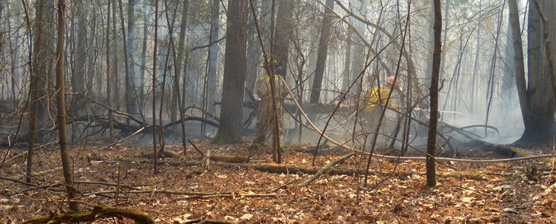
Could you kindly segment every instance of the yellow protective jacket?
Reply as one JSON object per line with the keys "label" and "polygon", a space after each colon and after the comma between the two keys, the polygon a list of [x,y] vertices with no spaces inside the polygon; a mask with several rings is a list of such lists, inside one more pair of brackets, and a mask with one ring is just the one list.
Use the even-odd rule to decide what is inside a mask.
{"label": "yellow protective jacket", "polygon": [[[377,105],[384,106],[385,106],[387,101],[388,95],[392,89],[388,86],[384,85],[382,86],[376,86],[369,90],[366,95],[365,98],[366,105],[364,109],[366,113],[367,112],[371,112],[375,110],[377,106]],[[392,100],[390,100],[388,104],[389,107],[393,107]]]}
{"label": "yellow protective jacket", "polygon": [[[259,80],[256,87],[255,91],[258,96],[262,99],[270,99],[271,95],[270,78],[269,76],[262,76]],[[285,85],[282,81],[278,76],[279,75],[275,75],[275,97],[282,98],[288,94],[288,90]]]}

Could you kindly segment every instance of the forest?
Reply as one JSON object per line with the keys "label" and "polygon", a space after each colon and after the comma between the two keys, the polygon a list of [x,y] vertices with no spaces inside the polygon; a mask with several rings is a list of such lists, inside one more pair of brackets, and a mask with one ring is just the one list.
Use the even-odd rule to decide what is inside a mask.
{"label": "forest", "polygon": [[0,223],[354,223],[556,223],[556,103],[556,67],[553,54],[556,44],[556,1],[550,0],[190,0],[0,0]]}

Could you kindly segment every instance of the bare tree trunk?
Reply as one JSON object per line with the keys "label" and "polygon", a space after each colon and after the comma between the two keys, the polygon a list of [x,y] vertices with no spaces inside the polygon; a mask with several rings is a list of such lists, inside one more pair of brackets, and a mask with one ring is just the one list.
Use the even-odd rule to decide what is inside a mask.
{"label": "bare tree trunk", "polygon": [[[110,19],[111,1],[108,1],[108,6],[106,32],[106,66],[107,64],[106,73],[106,81],[107,85],[106,87],[107,101],[107,105],[112,108],[112,80],[110,70]],[[108,110],[108,118],[110,137],[111,142],[114,138],[114,134],[113,117],[112,110]]]}
{"label": "bare tree trunk", "polygon": [[[451,0],[446,0],[445,7],[445,15],[444,28],[443,41],[442,45],[445,46],[446,46],[447,40],[447,33],[450,13],[449,12],[450,7],[451,3]],[[444,73],[445,62],[444,57],[445,59],[445,54],[442,54],[441,57],[441,63],[440,72],[442,77],[444,76],[445,72]]]}
{"label": "bare tree trunk", "polygon": [[[527,112],[529,116],[524,119],[525,125],[525,130],[521,138],[517,143],[531,143],[544,145],[552,143],[554,133],[554,97],[551,84],[551,79],[545,58],[547,53],[543,51],[546,46],[543,46],[544,42],[542,38],[543,31],[541,19],[535,4],[530,4],[527,34],[528,41],[527,48],[528,57],[527,58],[528,67],[527,92],[526,96],[528,97]],[[553,1],[544,1],[540,3],[543,10],[553,11],[556,6]],[[548,21],[550,26],[550,21],[554,21],[551,16]],[[555,29],[550,28],[550,32],[554,32]],[[555,35],[552,33],[551,36]]]}
{"label": "bare tree trunk", "polygon": [[143,108],[144,102],[144,88],[145,82],[144,84],[146,65],[146,53],[148,34],[147,24],[148,20],[147,13],[147,9],[146,5],[148,0],[144,0],[142,4],[143,4],[143,40],[142,44],[141,63],[141,72],[138,78],[137,88],[139,88],[139,106]]}
{"label": "bare tree trunk", "polygon": [[311,94],[310,103],[319,103],[321,92],[324,69],[326,65],[326,60],[328,52],[328,44],[330,40],[331,24],[332,11],[334,7],[334,0],[327,0],[326,3],[325,12],[323,16],[322,25],[320,36],[319,46],[318,50],[317,63],[315,71],[313,84]]}
{"label": "bare tree trunk", "polygon": [[64,177],[69,200],[69,205],[71,210],[76,211],[78,210],[78,204],[73,199],[76,195],[76,191],[73,186],[73,181],[72,172],[70,164],[70,159],[67,150],[67,142],[65,100],[64,67],[64,44],[65,22],[65,13],[66,9],[65,0],[58,0],[58,22],[57,26],[56,63],[56,90],[57,112],[57,116],[59,140],[62,164]]}
{"label": "bare tree trunk", "polygon": [[216,80],[217,59],[219,46],[217,42],[218,38],[219,20],[219,10],[220,0],[213,0],[211,10],[211,28],[209,42],[210,47],[209,48],[207,79],[206,103],[206,107],[207,111],[211,113],[215,113],[215,108],[214,103],[216,100],[216,86],[217,78]]}
{"label": "bare tree trunk", "polygon": [[479,3],[479,16],[477,34],[477,41],[475,57],[474,67],[471,85],[470,100],[470,109],[472,113],[474,111],[475,83],[476,78],[478,71],[479,56],[480,56],[479,52],[480,48],[480,39],[481,35],[480,35],[482,19],[481,12],[482,14],[482,0],[480,0]]}
{"label": "bare tree trunk", "polygon": [[276,27],[275,38],[274,50],[276,66],[276,74],[281,76],[286,80],[287,68],[288,66],[289,46],[291,35],[291,27],[293,26],[292,19],[292,11],[294,3],[289,0],[280,0],[279,3],[279,7],[277,16],[276,21]]}
{"label": "bare tree trunk", "polygon": [[[32,179],[33,153],[33,149],[35,141],[37,134],[37,119],[38,103],[40,91],[40,69],[35,65],[39,65],[44,58],[40,56],[40,52],[42,39],[44,35],[40,30],[40,26],[38,22],[36,22],[34,31],[35,29],[36,37],[34,47],[30,45],[30,49],[33,49],[33,53],[30,52],[29,59],[32,64],[30,70],[31,70],[30,85],[29,89],[31,104],[29,122],[29,141],[27,157],[27,172],[26,181],[31,183]],[[36,13],[37,17],[37,21],[43,21],[43,15],[45,0],[40,0],[38,3]],[[27,23],[29,30],[32,30],[28,16],[27,19]],[[34,57],[37,61],[32,60]],[[26,5],[25,1],[23,4]]]}
{"label": "bare tree trunk", "polygon": [[488,125],[489,116],[493,98],[494,96],[495,89],[494,88],[495,79],[499,79],[496,76],[496,67],[498,47],[498,42],[501,28],[502,24],[505,1],[500,12],[499,23],[497,28],[497,32],[495,38],[495,44],[494,53],[492,58],[491,73],[488,84],[488,89],[491,91],[487,91],[487,97],[488,95],[487,102],[488,100],[487,107],[485,123],[485,130],[484,128],[485,138],[487,135],[487,130],[486,126]]}
{"label": "bare tree trunk", "polygon": [[509,14],[510,23],[512,30],[512,43],[514,51],[513,57],[515,68],[515,78],[518,94],[522,116],[524,122],[524,126],[529,124],[524,120],[528,117],[528,104],[529,104],[526,91],[526,84],[524,66],[524,58],[523,53],[519,19],[519,13],[516,0],[508,0],[510,16]]}
{"label": "bare tree trunk", "polygon": [[243,100],[245,77],[246,62],[247,22],[247,0],[237,0],[229,2],[227,34],[224,69],[223,89],[222,98],[221,118],[216,136],[214,138],[212,142],[230,144],[237,143],[242,141],[241,130],[242,132],[242,124]]}
{"label": "bare tree trunk", "polygon": [[[75,68],[75,72],[71,74],[75,76],[72,79],[72,86],[75,92],[82,93],[85,91],[85,69],[87,44],[86,37],[87,33],[86,24],[86,12],[85,7],[87,7],[83,5],[83,0],[79,0],[74,2],[74,6],[77,10],[78,24],[77,42],[75,58],[76,63]],[[72,113],[77,113],[80,107],[74,107]]]}
{"label": "bare tree trunk", "polygon": [[156,126],[156,72],[157,52],[158,24],[158,0],[155,0],[155,24],[154,41],[153,60],[152,83],[152,92],[153,98],[152,103],[153,101],[152,110],[152,117],[153,133],[152,131],[153,139],[153,147],[154,157],[153,159],[154,173],[158,173],[158,169],[157,165],[158,159],[157,140],[156,135],[157,135]]}
{"label": "bare tree trunk", "polygon": [[[88,64],[87,68],[86,79],[87,77],[86,86],[86,90],[91,92],[91,94],[100,96],[102,92],[102,82],[97,83],[99,84],[98,90],[98,94],[95,94],[95,90],[93,88],[93,81],[97,76],[97,71],[96,66],[97,68],[98,50],[96,49],[100,49],[98,45],[98,39],[96,38],[97,34],[97,18],[96,7],[92,7],[92,13],[89,17],[92,21],[91,29],[90,40],[87,45],[88,46],[87,57]],[[99,80],[103,80],[100,77]]]}
{"label": "bare tree trunk", "polygon": [[112,19],[113,17],[112,23],[113,29],[112,29],[114,34],[113,37],[113,46],[112,46],[114,53],[114,61],[112,81],[114,84],[114,96],[116,103],[116,107],[121,108],[121,100],[120,89],[119,70],[120,64],[119,66],[118,59],[118,48],[116,30],[117,32],[116,26],[117,22],[116,11],[116,4],[117,3],[113,2],[112,11]]}
{"label": "bare tree trunk", "polygon": [[[546,58],[548,66],[549,74],[551,82],[551,83],[555,101],[556,99],[556,76],[553,59],[552,55],[552,51],[551,40],[549,37],[550,32],[549,27],[548,20],[544,13],[544,10],[540,7],[539,0],[533,0],[534,3],[542,21],[543,27],[543,35],[545,43],[546,54]],[[555,133],[550,133],[553,134]]]}
{"label": "bare tree trunk", "polygon": [[[187,22],[187,18],[189,6],[189,0],[185,0],[183,4],[182,15],[182,19],[180,27],[180,38],[178,42],[178,54],[176,57],[176,52],[174,44],[173,39],[170,39],[173,51],[174,65],[175,70],[174,87],[174,93],[172,94],[173,100],[173,104],[177,104],[180,116],[181,125],[182,133],[182,142],[184,157],[186,154],[186,145],[187,147],[186,138],[186,133],[184,117],[185,117],[183,105],[180,92],[180,85],[179,81],[181,76],[181,69],[183,61],[183,57],[185,50],[185,45],[184,47],[185,39],[185,30]],[[184,84],[186,80],[184,77]],[[173,122],[174,120],[177,118],[173,118]]]}
{"label": "bare tree trunk", "polygon": [[438,117],[438,87],[440,70],[441,50],[441,34],[442,24],[441,5],[440,0],[434,0],[435,23],[434,26],[434,40],[433,63],[430,91],[430,116],[427,146],[426,170],[427,184],[430,188],[436,185],[435,159],[436,140]]}
{"label": "bare tree trunk", "polygon": [[[180,83],[182,68],[183,60],[185,52],[185,37],[189,4],[189,0],[185,0],[183,4],[182,12],[182,16],[181,20],[177,50],[177,59],[174,54],[175,73],[173,81],[173,89],[171,102],[171,122],[176,121],[177,119],[177,110],[176,112],[177,106],[182,102],[178,102],[180,98]],[[175,55],[175,48],[173,43],[172,43],[174,50]],[[180,105],[180,110],[183,109]],[[173,39],[170,40],[173,42]],[[180,115],[182,118],[184,117]],[[185,83],[185,77],[184,80]]]}
{"label": "bare tree trunk", "polygon": [[[125,48],[127,57],[126,62],[126,67],[128,67],[128,72],[129,78],[125,81],[130,88],[126,91],[129,91],[130,99],[129,103],[130,107],[130,113],[137,114],[139,110],[138,107],[138,101],[142,101],[137,95],[136,81],[137,79],[135,69],[135,60],[136,52],[137,48],[135,42],[136,37],[135,24],[136,20],[135,11],[135,7],[138,0],[129,0],[128,3],[127,13],[128,15],[128,25],[127,40],[127,47]],[[122,20],[123,22],[123,15]]]}
{"label": "bare tree trunk", "polygon": [[[129,69],[130,61],[129,61],[127,41],[125,27],[123,12],[122,5],[122,1],[118,0],[119,2],[119,10],[121,25],[121,29],[123,36],[122,42],[123,42],[124,49],[124,53],[125,83],[125,93],[124,97],[125,99],[126,111],[131,114],[133,115],[135,112],[133,106],[133,101],[136,99],[132,99],[132,95],[135,91],[133,87],[131,73],[130,75]],[[126,119],[128,124],[130,123],[130,119]],[[114,17],[115,21],[116,17]]]}

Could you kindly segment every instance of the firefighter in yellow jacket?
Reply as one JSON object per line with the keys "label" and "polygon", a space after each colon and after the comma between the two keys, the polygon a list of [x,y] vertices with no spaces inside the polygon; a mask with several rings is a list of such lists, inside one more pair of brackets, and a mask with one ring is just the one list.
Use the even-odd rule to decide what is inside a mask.
{"label": "firefighter in yellow jacket", "polygon": [[[386,106],[390,108],[398,108],[401,107],[392,102],[396,92],[399,91],[394,76],[389,76],[386,81],[386,85],[376,86],[370,89],[367,93],[365,97],[365,104],[364,111],[366,114],[363,119],[366,124],[366,131],[374,132],[379,124],[380,117],[383,109]],[[384,136],[378,136],[376,145],[379,147],[386,147],[388,139]],[[384,120],[380,127],[384,129],[383,132],[389,133],[391,128],[388,122],[384,122]],[[391,91],[393,91],[391,96],[389,101],[388,98]]]}
{"label": "firefighter in yellow jacket", "polygon": [[[377,86],[373,87],[372,89],[368,91],[365,97],[366,103],[365,112],[372,113],[376,113],[382,107],[386,106],[387,100],[388,102],[388,107],[394,108],[398,106],[392,103],[392,98],[388,101],[388,97],[391,91],[395,91],[397,87],[397,83],[394,83],[396,77],[392,76],[389,76],[386,81],[387,85]],[[391,94],[394,96],[394,93]]]}
{"label": "firefighter in yellow jacket", "polygon": [[[266,134],[269,127],[274,127],[273,117],[272,98],[270,83],[270,76],[263,76],[258,80],[255,91],[260,98],[261,102],[258,109],[257,120],[255,129],[256,133],[256,136],[252,145],[257,148],[263,145],[266,139]],[[278,114],[278,122],[280,135],[284,134],[282,128],[283,126],[283,113],[281,104],[281,100],[288,94],[288,90],[285,84],[279,76],[275,75],[274,97],[276,98],[276,110]]]}

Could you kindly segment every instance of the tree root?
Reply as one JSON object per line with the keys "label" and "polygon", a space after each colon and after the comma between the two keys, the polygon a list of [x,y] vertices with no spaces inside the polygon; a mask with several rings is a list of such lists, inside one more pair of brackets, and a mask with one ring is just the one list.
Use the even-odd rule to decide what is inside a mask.
{"label": "tree root", "polygon": [[87,213],[64,214],[60,215],[54,215],[43,217],[33,218],[22,223],[25,224],[53,223],[70,223],[87,222],[91,222],[101,218],[107,218],[114,217],[121,218],[123,217],[135,220],[135,223],[142,224],[154,224],[155,222],[147,215],[137,210],[131,209],[111,208],[109,207],[95,206],[91,212]]}

